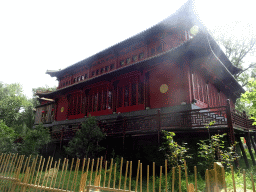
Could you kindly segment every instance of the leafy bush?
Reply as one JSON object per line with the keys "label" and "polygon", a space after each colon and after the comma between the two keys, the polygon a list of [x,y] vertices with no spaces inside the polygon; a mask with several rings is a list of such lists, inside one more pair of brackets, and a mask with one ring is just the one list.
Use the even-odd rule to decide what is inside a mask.
{"label": "leafy bush", "polygon": [[74,156],[79,158],[88,157],[95,157],[95,155],[99,152],[104,149],[104,148],[99,145],[99,142],[105,138],[105,134],[101,131],[97,124],[96,118],[94,117],[88,117],[84,123],[83,122],[82,127],[81,129],[77,131],[75,136],[69,143],[67,147],[65,147],[65,150],[68,155]]}

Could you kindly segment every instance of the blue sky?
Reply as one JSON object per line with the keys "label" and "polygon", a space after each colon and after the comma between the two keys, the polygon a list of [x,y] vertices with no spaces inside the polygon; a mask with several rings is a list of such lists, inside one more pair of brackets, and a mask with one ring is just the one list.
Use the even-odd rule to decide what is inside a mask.
{"label": "blue sky", "polygon": [[[31,98],[33,88],[46,85],[51,86],[57,85],[57,81],[44,73],[47,69],[52,70],[62,69],[88,57],[110,46],[128,38],[154,25],[167,17],[177,10],[186,0],[175,1],[173,0],[144,1],[134,0],[127,1],[115,0],[90,1],[86,0],[82,1],[48,0],[41,1],[31,0],[14,0],[10,1],[0,1],[0,61],[1,65],[0,80],[5,83],[20,83],[23,87],[24,93]],[[219,34],[234,38],[248,38],[256,33],[254,7],[254,0],[248,0],[241,1],[221,0],[210,1],[202,0],[195,0],[195,6],[202,21],[211,31],[215,31]],[[251,55],[251,60],[255,57]]]}

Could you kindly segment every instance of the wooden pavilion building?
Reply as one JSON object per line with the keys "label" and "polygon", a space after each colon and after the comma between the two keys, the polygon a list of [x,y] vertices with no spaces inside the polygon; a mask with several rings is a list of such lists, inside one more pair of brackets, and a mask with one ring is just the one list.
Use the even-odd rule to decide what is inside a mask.
{"label": "wooden pavilion building", "polygon": [[[145,137],[158,140],[161,130],[166,130],[175,132],[183,138],[190,138],[207,133],[206,127],[211,121],[215,121],[214,125],[210,127],[211,133],[228,133],[230,144],[237,140],[243,149],[240,136],[247,137],[247,145],[253,144],[254,150],[255,133],[256,129],[246,114],[235,110],[234,104],[244,91],[233,75],[240,71],[229,60],[199,20],[193,9],[193,1],[189,1],[169,17],[148,29],[142,32],[62,70],[45,72],[51,76],[58,79],[59,85],[56,91],[50,92],[37,92],[40,99],[41,105],[36,108],[35,124],[43,123],[45,127],[49,127],[53,138],[55,142],[69,141],[80,127],[87,116],[96,116],[100,126],[109,138],[120,138]],[[137,145],[131,139],[131,145]]]}

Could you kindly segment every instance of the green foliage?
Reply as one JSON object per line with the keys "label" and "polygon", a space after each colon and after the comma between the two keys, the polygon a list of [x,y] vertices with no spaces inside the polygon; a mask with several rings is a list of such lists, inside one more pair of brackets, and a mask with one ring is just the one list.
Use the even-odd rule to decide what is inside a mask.
{"label": "green foliage", "polygon": [[[251,118],[255,120],[253,121],[256,121],[256,80],[254,79],[250,79],[248,83],[248,91],[247,91],[241,95],[241,101],[245,102],[247,105],[247,109],[248,107],[249,114],[253,115],[252,116]],[[254,125],[256,125],[256,122],[254,122]]]}
{"label": "green foliage", "polygon": [[94,117],[88,117],[82,125],[81,129],[77,131],[75,137],[69,142],[68,147],[64,147],[67,154],[80,158],[86,157],[95,157],[95,155],[99,152],[103,150],[104,148],[99,145],[99,142],[105,138],[105,134],[101,131],[97,124],[96,118]]}
{"label": "green foliage", "polygon": [[37,155],[42,147],[50,142],[51,140],[50,132],[49,132],[48,128],[43,127],[43,125],[41,124],[32,129],[27,131],[26,135],[25,135],[22,143],[20,144],[19,148],[19,152],[20,154],[31,155],[29,154]]}
{"label": "green foliage", "polygon": [[1,120],[0,121],[0,154],[3,153],[7,153],[11,152],[11,153],[15,152],[14,139],[15,141],[15,133],[13,129],[9,127]]}
{"label": "green foliage", "polygon": [[199,148],[198,156],[202,159],[199,162],[200,165],[203,166],[204,170],[207,169],[213,169],[213,165],[215,161],[219,161],[220,162],[228,167],[229,167],[236,158],[235,153],[235,144],[230,147],[229,146],[227,151],[225,148],[225,144],[223,140],[223,139],[226,135],[226,133],[221,135],[218,134],[211,136],[211,139],[205,140],[200,140],[199,144],[198,142]]}
{"label": "green foliage", "polygon": [[183,167],[184,161],[187,158],[191,158],[190,154],[189,156],[188,153],[188,149],[189,148],[185,147],[185,144],[182,146],[175,142],[173,138],[175,135],[175,133],[173,132],[162,131],[162,132],[164,135],[162,144],[160,148],[160,151],[164,151],[165,153],[165,155],[168,161],[168,165],[171,167],[177,167],[178,165],[182,165]]}

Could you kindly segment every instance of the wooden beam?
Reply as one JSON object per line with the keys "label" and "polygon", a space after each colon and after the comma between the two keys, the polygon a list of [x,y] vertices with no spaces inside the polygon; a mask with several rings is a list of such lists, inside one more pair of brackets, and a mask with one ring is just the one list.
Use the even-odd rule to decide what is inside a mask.
{"label": "wooden beam", "polygon": [[251,145],[250,138],[250,134],[249,132],[245,133],[246,143],[247,147],[248,145],[248,150],[250,154],[253,164],[254,166],[256,164],[253,153],[252,154]]}
{"label": "wooden beam", "polygon": [[240,137],[241,136],[236,135],[236,138],[238,141],[239,146],[242,152],[242,155],[244,159],[247,169],[249,169],[249,165],[247,157],[242,143]]}

